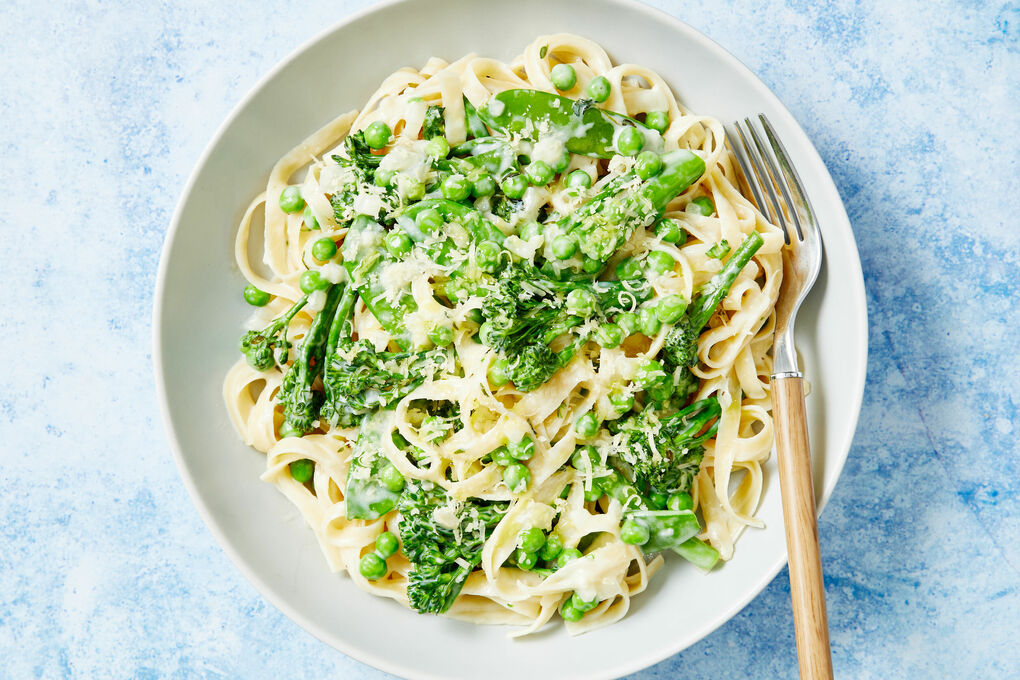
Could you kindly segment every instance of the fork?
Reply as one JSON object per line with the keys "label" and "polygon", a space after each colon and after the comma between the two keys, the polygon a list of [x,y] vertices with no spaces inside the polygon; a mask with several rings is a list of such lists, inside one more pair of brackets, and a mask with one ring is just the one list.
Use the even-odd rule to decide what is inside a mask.
{"label": "fork", "polygon": [[757,205],[764,216],[783,229],[787,247],[783,249],[784,274],[777,303],[771,397],[775,422],[777,456],[789,559],[789,571],[800,675],[803,680],[831,680],[833,674],[818,537],[805,406],[804,378],[798,367],[793,335],[796,313],[816,279],[822,262],[823,246],[816,219],[801,181],[772,125],[764,114],[758,114],[762,135],[752,117],[733,124],[740,144],[730,144]]}

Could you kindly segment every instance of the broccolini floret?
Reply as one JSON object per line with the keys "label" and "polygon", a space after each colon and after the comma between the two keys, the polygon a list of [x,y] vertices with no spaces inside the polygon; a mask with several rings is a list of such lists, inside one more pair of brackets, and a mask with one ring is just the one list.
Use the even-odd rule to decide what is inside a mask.
{"label": "broccolini floret", "polygon": [[[413,565],[413,569],[408,575],[407,595],[412,607],[422,613],[440,614],[448,610],[459,594],[469,574],[480,564],[482,551],[485,541],[506,512],[508,504],[469,499],[463,502],[451,501],[443,488],[429,482],[411,481],[405,488],[397,505],[400,515],[399,530],[403,551]],[[442,523],[438,522],[436,516],[437,511],[447,516]]]}
{"label": "broccolini floret", "polygon": [[304,306],[307,302],[307,295],[300,298],[286,313],[275,319],[265,328],[261,330],[253,330],[246,332],[239,342],[239,349],[244,354],[250,366],[260,371],[266,371],[277,365],[284,365],[289,360],[289,350],[292,345],[287,339],[287,330],[292,319]]}

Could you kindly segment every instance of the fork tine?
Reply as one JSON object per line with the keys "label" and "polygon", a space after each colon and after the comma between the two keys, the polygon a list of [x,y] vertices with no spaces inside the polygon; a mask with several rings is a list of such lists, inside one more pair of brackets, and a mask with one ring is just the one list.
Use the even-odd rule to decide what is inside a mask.
{"label": "fork tine", "polygon": [[785,189],[783,190],[791,210],[798,232],[803,240],[804,232],[798,210],[803,209],[807,218],[806,223],[811,228],[814,224],[814,216],[812,207],[796,170],[789,160],[789,155],[770,122],[764,114],[759,114],[759,118],[773,151],[791,192],[793,192],[795,200],[791,200]]}
{"label": "fork tine", "polygon": [[744,125],[753,144],[749,143],[742,137],[749,157],[761,184],[765,189],[766,195],[771,203],[772,221],[782,228],[787,245],[791,243],[792,235],[783,210],[783,206],[775,192],[775,179],[764,157],[765,152],[751,119],[744,119]]}
{"label": "fork tine", "polygon": [[746,142],[740,129],[738,124],[734,123],[734,127],[740,138],[741,144],[733,143],[732,138],[730,146],[739,167],[752,193],[754,199],[760,210],[764,213],[768,212],[768,207],[764,202],[756,175],[754,175],[749,167],[745,154]]}
{"label": "fork tine", "polygon": [[[763,174],[762,182],[778,218],[779,225],[785,233],[787,245],[794,238],[794,234],[790,232],[782,206],[783,206],[775,192],[775,188],[781,185],[781,177],[772,160],[771,156],[765,149],[751,118],[747,118],[744,120],[755,146],[750,150]],[[797,237],[799,241],[803,240],[803,236],[798,225]],[[789,212],[794,212],[793,205],[786,201]],[[783,192],[783,198],[787,196],[786,192]]]}

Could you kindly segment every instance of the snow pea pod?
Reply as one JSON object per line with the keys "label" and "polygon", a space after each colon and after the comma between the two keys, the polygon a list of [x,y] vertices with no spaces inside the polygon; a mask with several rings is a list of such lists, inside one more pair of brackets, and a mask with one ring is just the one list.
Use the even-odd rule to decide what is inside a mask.
{"label": "snow pea pod", "polygon": [[486,219],[475,209],[462,203],[436,198],[438,199],[426,199],[412,205],[403,211],[402,215],[413,219],[421,212],[430,208],[436,209],[446,222],[458,222],[466,229],[472,240],[477,244],[487,240],[502,244],[506,237],[498,228]]}
{"label": "snow pea pod", "polygon": [[492,97],[478,114],[490,128],[510,134],[517,134],[532,138],[549,131],[564,137],[565,148],[572,153],[601,158],[610,158],[619,153],[615,145],[620,131],[629,127],[636,128],[645,135],[645,149],[662,150],[662,137],[634,119],[618,113],[598,108],[592,100],[576,100],[537,90],[517,89],[504,91]]}

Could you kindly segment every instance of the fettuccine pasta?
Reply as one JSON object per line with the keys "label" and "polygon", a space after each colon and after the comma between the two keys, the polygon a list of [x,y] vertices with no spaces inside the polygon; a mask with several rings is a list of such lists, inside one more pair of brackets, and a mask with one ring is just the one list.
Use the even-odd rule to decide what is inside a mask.
{"label": "fettuccine pasta", "polygon": [[599,45],[572,34],[539,37],[510,63],[469,55],[450,63],[438,58],[390,74],[362,108],[339,116],[279,159],[237,229],[235,256],[255,310],[222,391],[233,423],[244,442],[267,455],[263,478],[287,496],[315,534],[331,570],[347,573],[357,586],[415,609],[482,623],[512,624],[516,635],[534,632],[558,615],[574,635],[621,619],[671,553],[707,569],[731,556],[744,528],[762,526],[755,516],[773,436],[769,391],[774,310],[782,275],[783,234],[746,199],[720,121],[686,111],[660,76],[641,65],[613,64]]}

